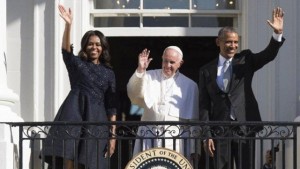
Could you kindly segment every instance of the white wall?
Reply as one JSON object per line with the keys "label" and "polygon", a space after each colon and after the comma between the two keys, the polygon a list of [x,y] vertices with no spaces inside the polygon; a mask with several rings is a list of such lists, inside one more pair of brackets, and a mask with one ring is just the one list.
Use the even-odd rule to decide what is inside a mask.
{"label": "white wall", "polygon": [[266,20],[271,18],[271,12],[274,7],[279,6],[283,8],[285,12],[285,18],[284,36],[286,40],[279,53],[276,59],[257,72],[254,78],[253,84],[254,90],[258,100],[263,120],[272,121],[293,121],[296,117],[299,110],[299,90],[298,86],[299,82],[299,75],[298,71],[299,60],[297,54],[299,50],[297,47],[299,32],[298,33],[299,25],[299,12],[297,12],[299,8],[299,2],[296,0],[286,0],[268,1],[254,0],[248,2],[248,7],[249,11],[248,18],[248,32],[247,32],[249,48],[256,52],[260,51],[266,46],[270,39],[272,32],[272,30],[267,23]]}
{"label": "white wall", "polygon": [[18,113],[23,117],[25,121],[52,121],[60,105],[64,100],[70,89],[69,81],[66,69],[62,60],[61,49],[61,40],[64,28],[64,22],[59,16],[57,7],[59,2],[73,10],[74,19],[72,33],[72,40],[74,43],[75,49],[79,50],[80,42],[82,35],[81,1],[65,0],[56,1],[38,0],[9,0],[7,3],[7,41],[8,73],[8,84],[20,97],[20,102],[13,107],[14,111]]}
{"label": "white wall", "polygon": [[9,0],[7,3],[7,43],[8,77],[8,86],[12,88],[20,97],[20,101],[13,109],[23,117],[25,121],[40,121],[53,119],[53,109],[54,105],[53,101],[54,79],[54,43],[54,1],[38,0]]}
{"label": "white wall", "polygon": [[[255,74],[253,84],[254,91],[258,101],[260,110],[261,110],[262,119],[266,121],[293,121],[299,114],[299,63],[298,54],[300,49],[298,48],[299,44],[299,20],[300,14],[298,11],[300,4],[298,0],[282,0],[270,1],[252,0],[248,2],[248,32],[246,32],[249,40],[248,43],[248,48],[252,49],[255,52],[262,50],[266,45],[270,39],[272,32],[272,30],[266,22],[266,20],[271,18],[271,12],[273,8],[279,6],[283,8],[285,12],[284,23],[285,24],[284,31],[284,36],[286,40],[279,52],[278,57]],[[292,154],[295,149],[291,143],[292,142],[286,142],[286,159],[284,159],[287,168],[292,168]],[[277,157],[277,167],[282,166],[282,149],[281,147]],[[265,145],[265,149],[270,149],[270,145]],[[258,166],[260,159],[260,155],[257,156]]]}

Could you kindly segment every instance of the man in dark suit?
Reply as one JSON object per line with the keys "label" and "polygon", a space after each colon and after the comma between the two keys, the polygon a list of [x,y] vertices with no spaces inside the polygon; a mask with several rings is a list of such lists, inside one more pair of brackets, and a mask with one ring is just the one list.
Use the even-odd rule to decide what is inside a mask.
{"label": "man in dark suit", "polygon": [[[237,54],[239,37],[237,32],[231,27],[224,27],[219,31],[216,43],[220,50],[219,57],[211,62],[207,64],[200,69],[199,90],[200,121],[237,121],[241,122],[250,121],[261,121],[258,105],[252,90],[251,85],[254,73],[275,58],[284,40],[282,36],[283,30],[283,17],[284,13],[282,9],[278,7],[273,10],[272,20],[267,21],[271,28],[273,28],[274,32],[269,44],[264,50],[258,53],[253,53],[249,50],[244,50]],[[204,148],[209,155],[214,158],[214,169],[230,169],[235,165],[237,169],[254,169],[255,142],[252,140],[248,140],[233,141],[229,139],[218,140],[215,137],[217,132],[210,132],[209,138],[214,138],[216,139],[208,139],[204,141]],[[232,131],[226,132],[230,129],[225,127],[224,133],[227,138],[234,136]],[[243,132],[250,130],[245,128],[236,132],[237,136],[246,136]],[[250,135],[247,136],[255,137],[255,132]],[[228,62],[228,65],[223,64]]]}

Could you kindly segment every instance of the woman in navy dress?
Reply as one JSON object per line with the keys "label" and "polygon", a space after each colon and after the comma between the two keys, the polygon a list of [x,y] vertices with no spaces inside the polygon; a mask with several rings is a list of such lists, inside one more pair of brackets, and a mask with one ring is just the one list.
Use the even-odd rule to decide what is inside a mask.
{"label": "woman in navy dress", "polygon": [[[71,9],[66,10],[64,6],[59,5],[60,16],[65,20],[65,28],[62,43],[62,53],[64,62],[68,71],[71,88],[70,92],[60,108],[54,120],[55,122],[59,121],[68,122],[97,122],[116,121],[116,103],[115,98],[116,92],[115,75],[110,65],[110,56],[108,50],[108,43],[104,35],[99,31],[90,31],[86,32],[81,41],[81,49],[77,57],[73,53],[73,49],[70,43],[70,36],[72,21],[72,14]],[[115,139],[103,139],[115,134],[115,126],[103,126],[86,124],[82,125],[70,125],[66,124],[62,126],[52,126],[49,131],[47,138],[43,143],[42,155],[44,155],[45,160],[49,165],[49,169],[55,165],[56,169],[62,168],[71,169],[75,167],[89,169],[108,169],[109,157],[114,153],[115,147]]]}

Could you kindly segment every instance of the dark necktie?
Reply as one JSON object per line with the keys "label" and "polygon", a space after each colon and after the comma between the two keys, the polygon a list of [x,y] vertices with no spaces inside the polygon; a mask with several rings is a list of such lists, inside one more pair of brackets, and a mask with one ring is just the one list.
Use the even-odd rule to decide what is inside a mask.
{"label": "dark necktie", "polygon": [[[224,62],[223,69],[223,89],[224,89],[223,91],[227,93],[229,89],[231,77],[232,72],[232,68],[231,64],[229,60],[227,60]],[[235,113],[234,113],[232,108],[230,108],[230,119],[232,120],[236,120],[236,116]]]}

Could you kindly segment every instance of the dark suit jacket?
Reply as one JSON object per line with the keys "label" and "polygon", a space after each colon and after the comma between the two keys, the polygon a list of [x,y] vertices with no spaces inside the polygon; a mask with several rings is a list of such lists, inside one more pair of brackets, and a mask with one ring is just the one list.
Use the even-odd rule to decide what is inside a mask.
{"label": "dark suit jacket", "polygon": [[272,38],[269,44],[263,51],[257,53],[253,53],[249,50],[244,50],[239,53],[235,55],[232,61],[232,76],[230,84],[229,93],[224,93],[218,86],[216,80],[217,76],[217,72],[218,58],[207,64],[200,69],[199,87],[199,91],[200,121],[230,121],[229,114],[230,106],[237,117],[237,121],[261,121],[261,117],[259,111],[258,104],[256,100],[251,86],[254,73],[261,68],[266,64],[271,61],[275,58],[279,50],[285,39],[283,37],[282,42],[278,42]]}

